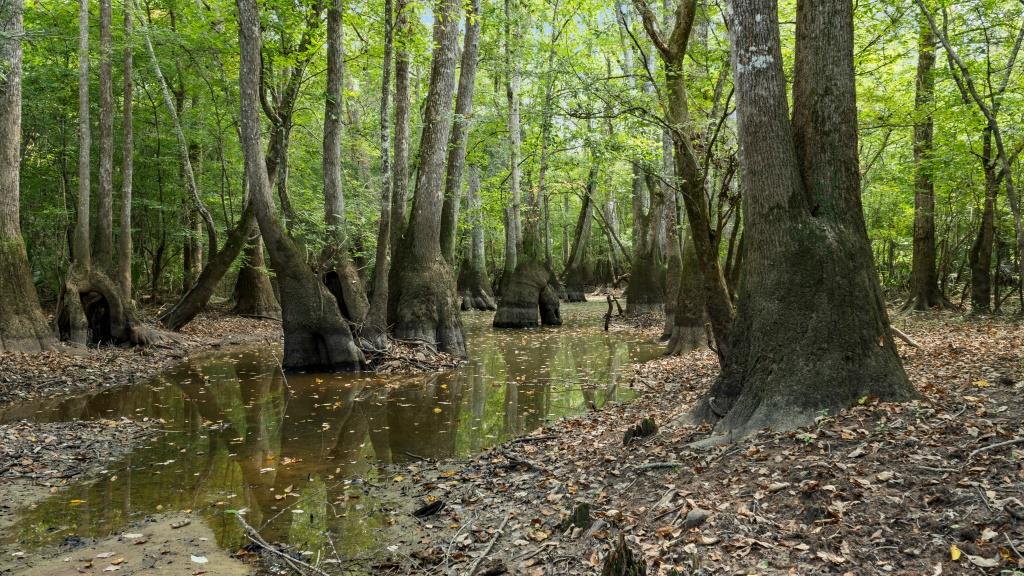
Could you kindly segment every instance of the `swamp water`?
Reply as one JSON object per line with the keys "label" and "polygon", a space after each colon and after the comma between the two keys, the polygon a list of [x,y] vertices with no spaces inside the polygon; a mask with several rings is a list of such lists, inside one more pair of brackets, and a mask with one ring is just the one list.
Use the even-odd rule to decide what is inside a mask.
{"label": "swamp water", "polygon": [[662,347],[634,334],[601,332],[602,303],[562,304],[564,327],[522,331],[492,330],[490,313],[464,314],[470,361],[455,371],[426,375],[281,374],[278,348],[236,350],[197,357],[146,382],[87,395],[24,405],[0,413],[0,420],[66,421],[74,419],[157,418],[165,431],[118,461],[108,462],[98,480],[73,485],[21,512],[15,524],[0,532],[0,547],[30,551],[59,545],[69,539],[104,537],[121,532],[128,523],[159,512],[190,511],[212,529],[221,548],[235,549],[247,542],[234,512],[244,510],[245,517],[268,541],[288,543],[296,549],[346,558],[371,558],[402,536],[402,527],[416,521],[407,513],[413,503],[396,488],[403,467],[425,459],[448,459],[469,456],[556,419],[632,398],[622,374],[631,364],[659,356]]}

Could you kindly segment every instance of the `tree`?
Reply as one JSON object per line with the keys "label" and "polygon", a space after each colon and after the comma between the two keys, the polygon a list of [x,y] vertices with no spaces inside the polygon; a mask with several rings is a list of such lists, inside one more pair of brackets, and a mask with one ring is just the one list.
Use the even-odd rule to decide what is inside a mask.
{"label": "tree", "polygon": [[4,72],[0,80],[0,259],[6,272],[0,277],[0,352],[35,352],[53,348],[55,340],[41,311],[20,227],[20,196],[19,175],[21,151],[22,41],[24,34],[22,0],[8,0],[0,4],[0,67]]}
{"label": "tree", "polygon": [[283,231],[271,195],[271,188],[266,169],[266,161],[260,141],[261,130],[259,117],[260,19],[255,0],[238,0],[240,66],[239,75],[240,101],[240,133],[245,162],[245,177],[248,183],[251,201],[280,287],[284,341],[283,367],[287,369],[358,369],[364,360],[355,344],[348,326],[336,305],[328,305],[334,298],[305,262],[296,245]]}
{"label": "tree", "polygon": [[931,108],[934,104],[934,71],[935,57],[934,48],[935,38],[923,14],[919,21],[918,58],[916,80],[914,142],[915,199],[914,221],[913,258],[910,296],[904,307],[919,310],[926,310],[936,307],[943,307],[949,304],[939,289],[936,261],[935,214],[935,193],[932,175],[934,122]]}
{"label": "tree", "polygon": [[572,238],[571,249],[565,265],[564,284],[566,302],[586,302],[585,285],[590,281],[587,261],[587,250],[591,233],[598,172],[598,164],[596,158],[592,158],[591,163],[579,213]]}
{"label": "tree", "polygon": [[81,0],[79,8],[79,147],[78,180],[79,192],[72,258],[67,274],[61,287],[56,314],[57,331],[61,339],[80,346],[104,343],[146,345],[162,339],[161,335],[139,322],[129,303],[122,296],[121,288],[107,276],[106,271],[93,266],[90,237],[90,176],[89,37],[89,0]]}
{"label": "tree", "polygon": [[127,302],[131,302],[133,287],[132,267],[133,253],[132,228],[132,192],[134,165],[133,100],[133,53],[134,47],[132,43],[133,17],[130,4],[126,2],[123,13],[125,43],[123,59],[122,146],[122,190],[120,212],[120,231],[118,249],[117,281]]}
{"label": "tree", "polygon": [[480,27],[479,0],[472,0],[467,7],[464,42],[461,60],[453,123],[447,161],[444,202],[442,210],[441,235],[441,248],[443,257],[451,264],[455,264],[455,248],[458,226],[463,172],[465,164],[468,138],[471,125],[472,107],[480,40]]}
{"label": "tree", "polygon": [[461,309],[466,310],[496,310],[496,305],[492,287],[487,273],[482,209],[480,197],[480,167],[472,163],[468,169],[467,204],[467,215],[471,222],[470,248],[461,265],[458,280],[458,288],[461,298]]}
{"label": "tree", "polygon": [[[440,243],[444,164],[451,128],[459,29],[458,17],[459,5],[458,0],[439,0],[434,11],[433,38],[434,50],[423,118],[423,124],[411,219],[405,230],[389,287],[389,294],[394,304],[391,316],[396,338],[421,340],[436,346],[439,350],[459,356],[465,356],[465,340],[455,292],[455,281],[450,267],[441,254]],[[402,189],[396,180],[396,190]]]}
{"label": "tree", "polygon": [[113,181],[112,177],[113,159],[113,124],[112,47],[112,0],[100,0],[100,21],[99,122],[100,128],[98,190],[97,199],[97,216],[93,249],[93,263],[108,273],[113,273]]}
{"label": "tree", "polygon": [[394,33],[396,43],[395,64],[395,101],[392,190],[392,210],[390,218],[390,245],[393,251],[397,249],[405,232],[407,221],[406,213],[408,198],[409,158],[410,72],[411,68],[409,47],[412,25],[410,15],[413,5],[409,0],[397,0]]}
{"label": "tree", "polygon": [[723,371],[693,413],[698,419],[716,421],[716,432],[740,436],[764,427],[785,429],[812,423],[821,413],[842,410],[868,395],[884,401],[901,401],[915,397],[897,353],[872,259],[863,218],[857,148],[857,114],[854,82],[852,1],[800,0],[797,8],[793,116],[789,121],[776,0],[753,0],[735,4],[730,28],[737,107],[747,256],[744,260],[737,317]]}
{"label": "tree", "polygon": [[331,0],[327,12],[327,83],[326,87],[322,161],[324,184],[324,211],[329,240],[325,248],[324,260],[328,263],[326,276],[328,285],[339,305],[343,316],[356,323],[363,323],[368,312],[369,304],[362,282],[349,254],[349,245],[345,222],[345,204],[340,161],[341,151],[342,114],[344,75],[344,56],[342,10],[342,0]]}

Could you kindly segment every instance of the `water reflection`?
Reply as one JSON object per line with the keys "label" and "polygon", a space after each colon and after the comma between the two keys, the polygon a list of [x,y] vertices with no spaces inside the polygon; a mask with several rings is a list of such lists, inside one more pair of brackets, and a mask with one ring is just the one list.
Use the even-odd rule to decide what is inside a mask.
{"label": "water reflection", "polygon": [[47,421],[124,417],[160,419],[169,432],[110,466],[102,481],[70,487],[27,512],[0,540],[25,548],[58,542],[70,535],[102,536],[118,531],[126,522],[157,511],[194,510],[213,528],[222,546],[235,548],[244,541],[232,511],[245,509],[249,523],[260,528],[265,537],[313,551],[332,546],[345,557],[370,556],[381,546],[400,543],[409,515],[395,511],[409,507],[384,465],[467,456],[516,435],[526,433],[550,420],[628,398],[631,391],[618,385],[621,367],[656,356],[660,348],[637,337],[602,333],[599,326],[600,305],[569,305],[563,328],[521,332],[492,331],[489,314],[469,315],[466,320],[471,359],[464,367],[448,373],[417,376],[382,376],[325,374],[281,375],[275,349],[218,354],[187,363],[150,382],[81,397],[14,408],[0,413],[0,421],[28,418]]}

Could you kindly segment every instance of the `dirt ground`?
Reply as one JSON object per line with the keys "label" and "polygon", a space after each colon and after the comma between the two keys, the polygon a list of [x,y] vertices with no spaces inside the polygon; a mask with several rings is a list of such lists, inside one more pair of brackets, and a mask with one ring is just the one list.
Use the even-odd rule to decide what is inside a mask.
{"label": "dirt ground", "polygon": [[93,542],[76,541],[68,543],[64,549],[38,555],[15,552],[8,557],[0,559],[0,573],[15,573],[25,576],[76,576],[82,574],[144,574],[148,576],[174,576],[191,575],[242,576],[252,573],[250,568],[218,547],[213,532],[199,521],[193,521],[188,514],[154,516],[128,526],[121,534]]}
{"label": "dirt ground", "polygon": [[[709,429],[684,424],[680,418],[713,378],[718,367],[710,351],[639,365],[632,385],[641,393],[637,400],[563,421],[462,463],[419,464],[394,471],[406,475],[410,510],[441,500],[447,505],[406,538],[411,554],[397,554],[370,567],[376,573],[485,574],[596,574],[618,534],[646,561],[650,574],[1024,574],[1024,329],[1010,321],[964,321],[955,315],[901,317],[896,323],[922,346],[919,350],[899,343],[907,372],[923,398],[903,405],[877,404],[869,398],[836,417],[822,417],[816,426],[788,433],[763,433],[732,445],[701,451],[687,445],[708,435]],[[657,433],[623,447],[623,432],[648,416],[661,426]],[[590,505],[589,524],[574,528],[566,519],[581,504]]]}

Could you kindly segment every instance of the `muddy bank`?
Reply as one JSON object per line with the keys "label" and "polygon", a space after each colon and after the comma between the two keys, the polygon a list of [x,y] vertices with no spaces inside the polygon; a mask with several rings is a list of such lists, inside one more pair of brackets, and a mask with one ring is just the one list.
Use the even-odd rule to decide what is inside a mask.
{"label": "muddy bank", "polygon": [[76,576],[80,574],[141,574],[156,576],[215,574],[219,576],[243,576],[253,572],[248,566],[219,548],[211,530],[202,523],[185,514],[151,516],[131,524],[121,533],[104,539],[92,540],[69,536],[59,549],[36,553],[16,551],[0,560],[0,572],[31,576]]}
{"label": "muddy bank", "polygon": [[145,380],[193,355],[229,346],[265,343],[277,344],[281,337],[280,322],[234,316],[220,310],[212,310],[200,314],[179,333],[172,333],[165,343],[148,347],[127,347],[107,346],[84,348],[63,348],[57,351],[36,354],[0,353],[0,407],[16,403],[47,397],[72,395]]}
{"label": "muddy bank", "polygon": [[[619,533],[646,561],[651,574],[813,574],[878,573],[923,574],[995,573],[1024,566],[1024,405],[1019,401],[1024,389],[1024,330],[1019,323],[964,323],[953,316],[901,320],[900,324],[923,348],[901,347],[905,367],[923,399],[900,405],[875,404],[870,398],[835,418],[822,418],[816,426],[790,433],[763,433],[741,442],[705,451],[691,449],[688,443],[708,436],[708,428],[687,425],[679,419],[718,372],[711,352],[659,360],[640,366],[632,383],[640,392],[639,399],[556,424],[461,463],[421,464],[398,471],[408,476],[409,511],[438,501],[446,504],[405,539],[412,551],[377,561],[372,568],[410,573],[462,573],[478,565],[478,572],[529,574],[592,574],[598,572]],[[651,416],[660,426],[658,433],[623,446],[624,430]]]}

